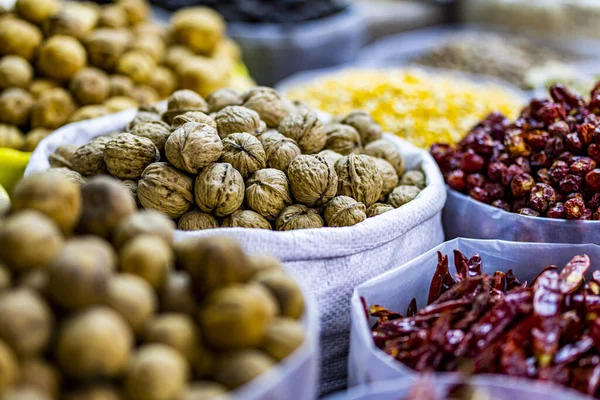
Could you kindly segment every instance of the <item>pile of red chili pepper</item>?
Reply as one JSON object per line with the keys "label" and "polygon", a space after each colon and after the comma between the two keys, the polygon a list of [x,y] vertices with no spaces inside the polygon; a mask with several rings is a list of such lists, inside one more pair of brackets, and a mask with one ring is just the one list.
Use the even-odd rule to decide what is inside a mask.
{"label": "pile of red chili pepper", "polygon": [[419,311],[414,298],[404,316],[376,305],[370,307],[370,314],[379,319],[372,329],[372,336],[377,347],[416,371],[464,371],[470,373],[494,373],[549,381],[567,386],[593,396],[600,397],[600,283],[600,271],[595,271],[591,280],[586,282],[584,276],[591,264],[588,255],[576,256],[560,271],[553,265],[546,267],[530,285],[519,282],[510,269],[505,273],[498,271],[491,275],[482,273],[482,259],[476,254],[468,260],[460,251],[454,251],[455,276],[449,272],[448,257],[438,253],[439,262],[431,282],[427,306]]}
{"label": "pile of red chili pepper", "polygon": [[600,220],[600,168],[596,167],[600,160],[600,83],[591,91],[591,99],[588,103],[561,84],[551,86],[549,99],[534,99],[522,111],[519,117],[512,123],[502,114],[492,113],[477,125],[456,145],[444,144],[434,144],[430,151],[443,173],[448,186],[477,200],[505,210],[532,216],[541,216],[550,218],[584,220]]}

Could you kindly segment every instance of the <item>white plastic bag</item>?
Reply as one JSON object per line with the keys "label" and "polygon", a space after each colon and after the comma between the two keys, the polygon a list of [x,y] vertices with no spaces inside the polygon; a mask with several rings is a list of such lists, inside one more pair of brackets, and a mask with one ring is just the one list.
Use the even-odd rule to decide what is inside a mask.
{"label": "white plastic bag", "polygon": [[[600,260],[600,246],[592,244],[545,244],[512,242],[493,240],[479,240],[458,238],[444,243],[411,261],[358,286],[353,293],[351,306],[352,322],[348,378],[350,386],[411,376],[415,377],[418,373],[397,361],[375,346],[370,331],[370,322],[367,321],[361,300],[362,296],[368,306],[377,304],[395,311],[405,311],[411,300],[416,297],[418,309],[426,306],[430,283],[438,261],[437,251],[451,255],[455,248],[469,257],[478,252],[482,259],[483,272],[492,274],[497,270],[505,272],[509,269],[513,269],[515,275],[521,282],[533,280],[545,266],[552,265],[565,266],[574,255],[587,254],[595,266]],[[506,382],[511,378],[501,376]],[[544,385],[540,381],[535,384]]]}
{"label": "white plastic bag", "polygon": [[549,243],[593,243],[600,244],[600,221],[582,221],[532,217],[506,211],[478,201],[464,194],[448,189],[447,201],[443,213],[443,222],[446,239],[450,240],[458,237],[484,239],[497,239],[513,241]]}
{"label": "white plastic bag", "polygon": [[[444,238],[441,220],[441,210],[445,201],[446,193],[442,176],[435,162],[427,151],[420,149],[388,133],[385,138],[396,144],[404,157],[407,169],[420,167],[426,175],[428,185],[415,200],[397,209],[367,220],[355,226],[339,228],[323,228],[283,232],[238,228],[223,228],[191,232],[177,231],[174,239],[179,240],[192,236],[232,235],[251,253],[267,252],[282,259],[288,268],[306,284],[310,292],[316,296],[321,316],[321,395],[342,389],[346,386],[348,339],[350,328],[350,316],[349,307],[350,297],[355,286],[421,254],[442,242]],[[59,145],[69,143],[84,144],[94,137],[121,129],[134,117],[136,111],[127,111],[119,114],[65,126],[43,140],[33,153],[25,174],[46,170],[49,166],[48,157]]]}

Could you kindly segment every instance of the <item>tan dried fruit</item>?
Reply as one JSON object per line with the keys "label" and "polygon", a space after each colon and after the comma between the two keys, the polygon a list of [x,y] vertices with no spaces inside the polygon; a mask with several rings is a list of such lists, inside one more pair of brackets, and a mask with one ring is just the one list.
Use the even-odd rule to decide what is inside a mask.
{"label": "tan dried fruit", "polygon": [[61,232],[51,219],[39,212],[32,210],[23,210],[4,219],[0,228],[0,258],[16,273],[38,268],[45,269],[60,251],[64,243],[63,236]]}
{"label": "tan dried fruit", "polygon": [[359,202],[348,196],[336,196],[325,205],[324,216],[328,226],[333,227],[337,227],[352,226],[366,220],[366,208],[364,204]]}
{"label": "tan dried fruit", "polygon": [[40,295],[32,290],[24,288],[16,288],[0,293],[0,300],[0,334],[0,340],[9,345],[19,358],[34,356],[43,353],[46,349],[53,333],[54,317],[50,307]]}
{"label": "tan dried fruit", "polygon": [[297,156],[301,154],[301,151],[294,140],[286,137],[275,130],[270,130],[263,133],[259,136],[265,152],[267,167],[277,169],[287,173],[289,165]]}
{"label": "tan dried fruit", "polygon": [[400,180],[400,184],[403,185],[416,186],[422,190],[426,187],[426,178],[424,173],[418,170],[410,170],[405,172],[402,176]]}
{"label": "tan dried fruit", "polygon": [[170,313],[165,313],[156,316],[148,323],[144,331],[144,339],[146,343],[157,343],[166,345],[179,352],[180,355],[186,358],[189,363],[193,362],[199,350],[200,338],[198,329],[195,321],[189,316],[184,314]]}
{"label": "tan dried fruit", "polygon": [[0,122],[22,127],[27,123],[30,110],[34,102],[33,97],[25,90],[18,88],[11,88],[3,91],[0,95]]}
{"label": "tan dried fruit", "polygon": [[381,195],[383,184],[381,176],[373,157],[366,155],[359,155],[351,154],[342,158],[337,162],[335,167],[338,178],[338,194],[351,197],[367,206],[369,206],[377,201]]}
{"label": "tan dried fruit", "polygon": [[195,55],[188,47],[181,45],[176,44],[169,47],[166,52],[164,63],[166,65],[172,70],[175,71],[188,60],[195,56]]}
{"label": "tan dried fruit", "polygon": [[67,81],[74,77],[77,72],[84,67],[87,61],[87,56],[85,48],[73,37],[61,35],[57,35],[48,39],[41,45],[37,59],[38,67],[42,73],[46,76],[59,81]]}
{"label": "tan dried fruit", "polygon": [[[269,291],[259,285],[248,285],[238,284],[215,290],[208,297],[204,303],[201,311],[199,321],[204,338],[211,347],[225,350],[246,348],[258,346],[262,343],[267,328],[277,313],[277,303]],[[222,312],[228,310],[227,314]]]}
{"label": "tan dried fruit", "polygon": [[128,47],[131,37],[129,33],[122,30],[102,28],[94,30],[86,39],[85,43],[88,54],[90,64],[103,70],[108,71],[112,71],[116,66],[118,61]]}
{"label": "tan dried fruit", "polygon": [[16,356],[11,348],[0,339],[0,368],[3,372],[0,376],[0,395],[4,395],[17,383],[19,376],[19,365]]}
{"label": "tan dried fruit", "polygon": [[114,176],[123,179],[138,179],[142,174],[145,168],[149,165],[160,160],[160,154],[157,148],[150,139],[128,133],[122,133],[105,144],[104,159],[109,173]]}
{"label": "tan dried fruit", "polygon": [[196,209],[194,209],[182,215],[178,222],[178,229],[186,231],[190,231],[219,228],[219,224],[218,220],[212,215]]}
{"label": "tan dried fruit", "polygon": [[20,369],[20,374],[18,386],[28,387],[46,395],[51,399],[58,399],[61,391],[61,377],[59,372],[53,365],[41,358],[29,358],[21,362]]}
{"label": "tan dried fruit", "polygon": [[256,171],[265,167],[265,153],[261,143],[256,137],[248,133],[232,133],[222,140],[223,146],[223,152],[221,158],[222,162],[230,163],[242,176],[245,180],[249,177]]}
{"label": "tan dried fruit", "polygon": [[249,207],[267,219],[275,219],[281,212],[286,207],[292,204],[292,201],[289,188],[288,180],[284,172],[270,168],[257,171],[247,182],[246,195],[246,200]]}
{"label": "tan dried fruit", "polygon": [[126,243],[119,252],[120,269],[124,272],[134,274],[144,279],[155,289],[161,288],[165,280],[168,273],[172,268],[174,261],[174,255],[171,246],[160,237],[151,235],[138,235]]}
{"label": "tan dried fruit", "polygon": [[83,105],[102,103],[109,95],[110,87],[108,76],[105,72],[99,69],[90,67],[79,70],[70,82],[69,87],[76,100]]}
{"label": "tan dried fruit", "polygon": [[[160,36],[153,34],[148,34],[140,36],[136,36],[134,40],[130,46],[130,50],[135,50],[144,52],[151,56],[156,63],[161,63],[165,55],[165,51],[166,47],[164,42]],[[171,92],[167,93],[168,96]],[[156,69],[155,73],[158,71]]]}
{"label": "tan dried fruit", "polygon": [[388,162],[380,158],[374,158],[374,160],[378,170],[379,170],[382,181],[382,189],[379,201],[385,201],[386,196],[397,186],[399,181],[398,176],[393,166]]}
{"label": "tan dried fruit", "polygon": [[167,163],[160,162],[149,165],[144,171],[138,185],[138,199],[144,208],[156,210],[172,218],[178,218],[186,212],[187,212],[194,200],[193,189],[193,179]]}
{"label": "tan dried fruit", "polygon": [[339,124],[330,124],[325,126],[326,140],[325,148],[346,156],[351,153],[360,154],[362,151],[362,146],[360,136],[356,130],[351,125]]}
{"label": "tan dried fruit", "polygon": [[84,184],[85,183],[85,179],[77,172],[66,167],[60,167],[56,168],[51,168],[50,170],[61,173],[62,174],[73,182],[80,186]]}
{"label": "tan dried fruit", "polygon": [[67,123],[71,123],[84,120],[98,118],[110,114],[111,111],[106,107],[102,105],[87,105],[89,106],[84,106],[75,111],[68,119]]}
{"label": "tan dried fruit", "polygon": [[382,135],[382,129],[372,118],[369,113],[362,111],[354,111],[345,116],[340,123],[349,125],[355,128],[358,132],[361,138],[363,145],[366,145],[376,140],[381,139]]}
{"label": "tan dried fruit", "polygon": [[125,371],[129,360],[134,342],[131,331],[121,316],[114,311],[106,307],[94,307],[74,316],[65,322],[61,328],[57,341],[56,352],[57,361],[63,371],[70,377],[82,379],[96,379],[106,377],[116,377]]}
{"label": "tan dried fruit", "polygon": [[266,229],[270,230],[272,229],[271,225],[268,220],[256,212],[249,210],[238,210],[224,218],[223,222],[222,227],[238,227],[245,228],[262,229]]}
{"label": "tan dried fruit", "polygon": [[199,56],[195,56],[186,62],[177,69],[180,79],[180,88],[193,90],[203,96],[207,96],[216,90],[228,84],[230,78],[231,66],[217,60],[211,58],[207,58]]}
{"label": "tan dried fruit", "polygon": [[195,186],[194,190],[196,203],[202,211],[213,213],[218,217],[222,217],[232,213],[238,209],[242,205],[244,198],[245,185],[241,174],[228,163],[213,163],[205,168],[195,180]]}
{"label": "tan dried fruit", "polygon": [[137,25],[149,20],[151,14],[151,10],[149,4],[143,0],[120,0],[116,3],[125,9],[129,25]]}
{"label": "tan dried fruit", "polygon": [[403,158],[397,149],[394,143],[385,139],[380,139],[372,142],[365,146],[364,150],[364,154],[370,155],[370,156],[383,159],[389,162],[395,169],[398,176],[403,176],[405,169],[405,164]]}
{"label": "tan dried fruit", "polygon": [[139,84],[147,84],[149,81],[156,67],[156,64],[153,58],[144,52],[136,50],[131,50],[123,54],[118,60],[116,67],[118,72],[131,78],[134,83]]}
{"label": "tan dried fruit", "polygon": [[173,35],[176,42],[187,46],[197,54],[210,55],[219,41],[223,38],[225,31],[225,22],[222,16],[213,10],[207,7],[189,7],[176,12],[172,17],[171,22],[173,29]]}
{"label": "tan dried fruit", "polygon": [[98,23],[98,27],[115,28],[125,28],[128,24],[127,16],[125,12],[124,8],[116,4],[108,4],[100,9]]}
{"label": "tan dried fruit", "polygon": [[174,130],[189,122],[192,122],[209,125],[212,128],[217,129],[216,123],[214,119],[208,115],[202,112],[196,111],[190,111],[178,116],[174,117],[171,129]]}
{"label": "tan dried fruit", "polygon": [[288,178],[294,197],[300,202],[309,206],[320,206],[324,204],[336,195],[338,188],[338,177],[333,167],[322,157],[315,155],[299,155],[290,164],[288,170]]}
{"label": "tan dried fruit", "polygon": [[210,381],[194,381],[189,384],[185,392],[181,395],[180,400],[199,400],[220,399],[227,400],[229,396],[227,395],[228,389],[224,386],[218,383]]}
{"label": "tan dried fruit", "polygon": [[24,135],[17,127],[10,125],[4,124],[0,124],[0,147],[5,147],[20,150],[24,147],[25,143],[25,139]]}
{"label": "tan dried fruit", "polygon": [[56,35],[63,35],[72,36],[78,39],[83,39],[92,32],[93,28],[95,28],[98,20],[98,8],[94,5],[87,3],[71,2],[63,3],[60,11],[44,21],[42,25],[43,30],[46,37],[50,37]]}
{"label": "tan dried fruit", "polygon": [[394,210],[394,207],[388,204],[379,203],[375,203],[373,204],[367,208],[366,213],[367,217],[369,218],[377,216],[389,211]]}
{"label": "tan dried fruit", "polygon": [[194,122],[188,122],[175,130],[169,137],[165,144],[165,153],[167,158],[172,165],[180,169],[193,174],[198,174],[201,169],[206,167],[215,162],[220,158],[223,152],[224,145],[221,141],[216,129],[208,125]]}
{"label": "tan dried fruit", "polygon": [[215,380],[231,389],[235,389],[244,385],[266,372],[275,364],[275,360],[259,350],[250,349],[224,355],[218,359],[214,375]]}
{"label": "tan dried fruit", "polygon": [[73,144],[66,144],[57,147],[55,151],[48,157],[50,167],[55,168],[62,168],[60,167],[72,168],[71,158],[75,152],[80,146]]}
{"label": "tan dried fruit", "polygon": [[0,24],[0,55],[16,55],[28,60],[33,59],[43,39],[42,33],[38,27],[23,20],[15,18],[6,18]]}
{"label": "tan dried fruit", "polygon": [[218,288],[238,282],[244,282],[248,280],[252,273],[247,256],[238,243],[233,238],[216,236],[205,238],[192,237],[176,244],[175,249],[177,262],[180,268],[188,271],[191,277],[195,295],[200,298]]}
{"label": "tan dried fruit", "polygon": [[197,304],[192,292],[191,281],[188,272],[172,271],[168,276],[160,292],[159,291],[161,312],[166,312],[181,313],[192,316],[196,315]]}
{"label": "tan dried fruit", "polygon": [[52,129],[56,129],[64,125],[76,108],[75,104],[69,92],[62,88],[54,88],[45,93],[35,102],[30,111],[30,123],[32,128],[41,127]]}
{"label": "tan dried fruit", "polygon": [[49,90],[59,87],[59,84],[52,80],[47,79],[43,78],[36,78],[29,84],[28,89],[29,93],[36,99],[38,99]]}
{"label": "tan dried fruit", "polygon": [[262,346],[265,352],[275,359],[281,361],[301,346],[304,341],[304,329],[301,324],[293,319],[284,317],[285,318],[278,318],[271,323],[267,330],[264,344]]}
{"label": "tan dried fruit", "polygon": [[137,101],[131,98],[122,96],[118,96],[116,97],[112,97],[105,101],[103,105],[113,113],[123,111],[129,109],[136,108],[140,105]]}
{"label": "tan dried fruit", "polygon": [[147,106],[155,103],[160,100],[160,96],[155,89],[148,85],[135,86],[132,92],[131,97],[141,105],[139,106]]}
{"label": "tan dried fruit", "polygon": [[158,66],[155,70],[150,80],[149,84],[152,88],[156,90],[160,98],[166,98],[173,92],[177,89],[178,85],[178,80],[177,76],[174,72],[167,68],[162,66]]}
{"label": "tan dried fruit", "polygon": [[98,136],[86,144],[82,145],[76,150],[71,159],[72,168],[83,176],[93,176],[107,173],[106,165],[104,159],[104,152],[106,144],[111,139],[105,136]]}
{"label": "tan dried fruit", "polygon": [[0,90],[13,87],[18,88],[26,88],[32,80],[33,74],[33,69],[26,59],[16,55],[7,55],[0,58]]}
{"label": "tan dried fruit", "polygon": [[228,106],[238,106],[242,104],[242,93],[236,89],[232,88],[223,88],[213,92],[206,98],[208,105],[210,113],[216,113]]}
{"label": "tan dried fruit", "polygon": [[70,234],[80,218],[82,205],[82,199],[79,186],[58,172],[50,171],[46,172],[31,174],[20,181],[15,187],[12,194],[12,211],[15,212],[22,210],[29,209],[37,210],[50,217],[59,227],[63,233]]}
{"label": "tan dried fruit", "polygon": [[168,244],[172,244],[173,240],[173,235],[175,228],[174,222],[158,211],[152,210],[141,210],[121,220],[117,225],[113,234],[112,241],[116,248],[120,248],[125,244],[134,238],[141,235],[154,235],[162,239]]}
{"label": "tan dried fruit", "polygon": [[284,209],[277,218],[275,222],[276,230],[283,231],[301,229],[305,229],[320,228],[324,226],[324,222],[317,210],[305,206],[300,204],[295,204]]}
{"label": "tan dried fruit", "polygon": [[394,208],[398,208],[411,201],[420,193],[420,189],[418,187],[414,186],[400,185],[391,192],[388,197],[388,203],[394,207]]}
{"label": "tan dried fruit", "polygon": [[220,137],[224,138],[231,134],[235,133],[244,132],[252,134],[256,136],[266,129],[266,125],[260,118],[258,113],[245,107],[237,106],[227,106],[218,112],[215,117],[215,120]]}
{"label": "tan dried fruit", "polygon": [[118,312],[136,334],[142,333],[146,323],[150,321],[156,310],[158,302],[153,287],[143,279],[133,274],[118,274],[111,278],[109,284],[106,303],[109,307]]}
{"label": "tan dried fruit", "polygon": [[133,400],[162,400],[177,399],[184,392],[189,373],[189,368],[185,358],[173,349],[165,345],[159,344],[149,344],[141,346],[132,359],[125,378],[125,388],[129,397]]}
{"label": "tan dried fruit", "polygon": [[[243,95],[243,106],[257,112],[262,120],[271,128],[277,128],[282,122],[288,113],[283,100],[280,96],[274,89],[266,87],[258,87],[251,89]],[[286,135],[287,136],[298,141],[293,137]],[[299,142],[300,147],[302,147]]]}
{"label": "tan dried fruit", "polygon": [[128,76],[115,74],[109,76],[109,97],[116,97],[118,96],[131,97],[133,91],[134,85],[133,81]]}
{"label": "tan dried fruit", "polygon": [[58,304],[68,309],[82,309],[93,305],[102,303],[106,298],[110,278],[116,266],[116,256],[109,243],[100,238],[91,236],[84,236],[67,241],[58,256],[54,259],[49,268],[49,275],[48,290],[51,298]]}
{"label": "tan dried fruit", "polygon": [[304,154],[313,154],[322,150],[326,143],[326,130],[315,112],[308,110],[301,110],[289,114],[282,120],[278,130],[284,135],[292,139],[294,139]]}

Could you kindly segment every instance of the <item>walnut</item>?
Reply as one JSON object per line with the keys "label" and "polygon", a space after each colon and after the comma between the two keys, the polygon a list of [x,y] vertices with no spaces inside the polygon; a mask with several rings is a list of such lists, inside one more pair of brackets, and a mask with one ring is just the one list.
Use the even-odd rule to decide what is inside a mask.
{"label": "walnut", "polygon": [[287,172],[290,162],[301,154],[301,150],[293,139],[288,138],[275,130],[268,130],[260,135],[259,139],[260,139],[266,154],[266,163],[267,167],[276,169]]}
{"label": "walnut", "polygon": [[349,125],[355,128],[359,132],[363,146],[376,140],[381,139],[382,135],[382,129],[372,118],[367,112],[361,111],[354,111],[344,117],[340,123]]}
{"label": "walnut", "polygon": [[326,140],[326,133],[323,125],[314,111],[300,110],[286,116],[280,123],[279,130],[282,134],[292,139],[294,139],[304,154],[311,154],[319,152],[325,146]]}
{"label": "walnut", "polygon": [[225,32],[225,22],[222,16],[213,10],[207,7],[190,7],[181,10],[175,13],[172,18],[173,34],[176,42],[187,46],[197,54],[210,55],[223,37]]}
{"label": "walnut", "polygon": [[300,202],[309,206],[320,206],[324,204],[336,195],[338,188],[338,177],[333,166],[320,156],[312,155],[299,155],[290,164],[288,171],[288,176],[293,195]]}
{"label": "walnut", "polygon": [[114,70],[120,57],[124,53],[128,46],[131,39],[130,33],[123,30],[101,28],[93,31],[85,40],[85,44],[88,54],[90,64],[103,70],[108,71]]}
{"label": "walnut", "polygon": [[213,229],[219,227],[219,223],[217,219],[212,215],[208,213],[195,209],[189,211],[180,217],[178,224],[178,229],[186,231],[202,230],[207,229]]}
{"label": "walnut", "polygon": [[80,146],[73,144],[66,144],[58,147],[56,149],[49,157],[49,161],[50,167],[55,168],[66,167],[73,169],[71,160],[75,152]]}
{"label": "walnut", "polygon": [[190,90],[178,90],[172,94],[168,101],[167,110],[163,115],[163,119],[168,123],[172,125],[174,117],[181,115],[189,111],[199,111],[204,113],[208,113],[208,106],[205,100],[198,94]]}
{"label": "walnut", "polygon": [[143,123],[149,122],[162,121],[160,114],[154,112],[148,111],[139,110],[133,120],[128,123],[126,127],[126,131],[129,132],[136,126]]}
{"label": "walnut", "polygon": [[142,207],[137,196],[138,186],[138,182],[135,180],[124,180],[120,182],[122,183],[122,184],[128,191],[128,192],[132,198],[136,203],[138,207],[139,208],[143,208]]}
{"label": "walnut", "polygon": [[133,81],[128,76],[115,74],[109,76],[109,97],[115,97],[120,96],[131,97],[133,91],[134,85]]}
{"label": "walnut", "polygon": [[165,144],[165,153],[167,158],[171,164],[178,168],[193,174],[198,174],[201,169],[218,160],[223,152],[224,146],[216,130],[208,125],[192,122],[188,122],[177,129],[171,134]]}
{"label": "walnut", "polygon": [[246,182],[246,201],[249,208],[255,211],[264,217],[271,220],[276,218],[284,208],[292,204],[292,201],[289,189],[288,180],[284,172],[276,169],[269,168],[256,171],[252,177]]}
{"label": "walnut", "polygon": [[200,175],[196,178],[195,185],[195,199],[196,203],[201,210],[207,212],[211,212],[220,217],[230,214],[237,210],[243,204],[245,184],[241,175],[230,163],[213,163],[204,169]]}
{"label": "walnut", "polygon": [[50,38],[41,45],[37,59],[39,70],[46,76],[61,81],[68,81],[81,69],[86,65],[87,59],[86,49],[80,44],[78,40],[69,36],[57,35]]}
{"label": "walnut", "polygon": [[398,176],[393,166],[388,162],[380,158],[374,158],[376,166],[379,171],[382,181],[382,189],[379,201],[385,201],[386,196],[397,186],[399,181]]}
{"label": "walnut", "polygon": [[326,204],[324,211],[324,216],[328,226],[333,227],[338,227],[351,226],[366,220],[366,208],[364,204],[359,202],[348,196],[336,196]]}
{"label": "walnut", "polygon": [[104,153],[104,158],[108,172],[114,176],[123,179],[138,179],[146,167],[151,164],[160,160],[160,153],[154,144],[150,139],[128,133],[121,133],[115,138],[106,143]]}
{"label": "walnut", "polygon": [[346,156],[351,153],[359,154],[362,152],[362,148],[360,136],[356,130],[352,126],[343,124],[330,124],[325,126],[326,138],[326,143],[325,148]]}
{"label": "walnut", "polygon": [[5,55],[16,55],[28,60],[33,59],[43,39],[42,32],[36,26],[18,18],[5,18],[0,24],[0,54]]}
{"label": "walnut", "polygon": [[71,92],[77,101],[82,105],[95,104],[101,103],[109,96],[110,86],[108,75],[100,69],[90,67],[88,68],[84,68],[77,72],[70,82],[69,87]]}
{"label": "walnut", "polygon": [[366,155],[359,155],[351,154],[342,158],[337,162],[335,167],[338,177],[338,194],[351,197],[367,206],[369,206],[378,200],[382,192],[383,184],[381,176],[373,157]]}
{"label": "walnut", "polygon": [[151,77],[149,84],[152,88],[156,90],[160,98],[166,98],[173,92],[177,89],[178,83],[178,78],[176,74],[168,68],[160,66],[155,69],[154,73]]}
{"label": "walnut", "polygon": [[28,92],[23,89],[17,88],[10,88],[3,91],[0,95],[0,122],[21,127],[23,127],[28,122],[29,112],[34,102],[34,98]]}
{"label": "walnut", "polygon": [[280,96],[274,89],[266,87],[257,87],[252,89],[251,89],[243,95],[243,106],[257,112],[262,120],[271,128],[277,128],[288,113],[283,100]]}
{"label": "walnut", "polygon": [[409,185],[416,186],[421,190],[426,187],[426,178],[423,172],[416,170],[412,170],[405,172],[402,176],[400,180],[400,185]]}
{"label": "walnut", "polygon": [[70,94],[65,89],[59,88],[54,88],[44,93],[33,105],[30,112],[30,123],[32,128],[41,127],[52,129],[58,128],[64,124],[75,110],[75,104]]}
{"label": "walnut", "polygon": [[394,144],[388,140],[380,139],[367,144],[364,149],[364,154],[370,155],[370,156],[383,159],[389,162],[395,169],[399,177],[403,175],[405,170],[405,166],[403,158]]}
{"label": "walnut", "polygon": [[238,227],[245,228],[262,229],[266,229],[271,230],[272,228],[270,222],[258,213],[250,210],[238,210],[224,218],[223,222],[222,227]]}
{"label": "walnut", "polygon": [[134,135],[141,137],[150,139],[161,153],[164,152],[165,143],[171,134],[170,128],[166,123],[161,120],[155,120],[157,121],[140,122],[142,123],[135,124],[129,132]]}
{"label": "walnut", "polygon": [[335,165],[337,161],[343,157],[342,155],[334,151],[325,149],[327,150],[323,150],[316,154],[326,159],[326,161],[330,164],[335,168]]}
{"label": "walnut", "polygon": [[138,183],[138,199],[144,208],[156,210],[172,218],[178,218],[186,212],[187,212],[193,202],[193,179],[169,164],[162,162],[158,162],[149,165],[144,171]]}
{"label": "walnut", "polygon": [[411,201],[420,193],[420,189],[418,187],[414,186],[400,185],[391,192],[388,197],[388,203],[394,207],[394,208],[398,208]]}
{"label": "walnut", "polygon": [[220,137],[224,138],[233,133],[246,132],[254,135],[258,135],[266,129],[266,125],[260,118],[258,113],[250,109],[239,106],[227,106],[218,112],[215,117],[215,120]]}
{"label": "walnut", "polygon": [[242,176],[246,180],[256,171],[266,167],[265,157],[265,153],[261,143],[256,137],[248,133],[234,133],[222,139],[223,147],[223,152],[221,158],[222,162],[230,163]]}
{"label": "walnut", "polygon": [[226,85],[229,81],[230,77],[229,73],[231,66],[212,58],[198,57],[192,57],[183,64],[177,69],[180,79],[180,86],[184,89],[189,89],[203,96],[208,96],[217,89]]}
{"label": "walnut", "polygon": [[131,97],[135,100],[142,106],[150,105],[159,101],[160,97],[158,93],[155,89],[148,85],[140,85],[133,88],[132,92]]}
{"label": "walnut", "polygon": [[61,173],[62,174],[73,182],[80,186],[84,184],[85,183],[85,179],[77,172],[66,167],[60,167],[56,168],[50,168],[49,170]]}
{"label": "walnut", "polygon": [[79,147],[72,156],[71,160],[73,169],[84,176],[93,176],[107,173],[106,165],[104,159],[104,152],[106,143],[111,139],[105,136],[100,136],[93,139],[88,143]]}
{"label": "walnut", "polygon": [[5,147],[14,149],[18,150],[22,149],[25,143],[25,138],[22,132],[18,128],[11,125],[4,124],[0,124],[0,147]]}
{"label": "walnut", "polygon": [[394,210],[394,207],[388,204],[380,203],[375,203],[373,204],[367,208],[366,213],[367,217],[369,218],[377,216],[389,211]]}
{"label": "walnut", "polygon": [[207,97],[207,101],[210,113],[213,113],[221,111],[224,108],[228,106],[238,106],[242,104],[242,95],[237,89],[229,88],[224,88],[213,92]]}
{"label": "walnut", "polygon": [[217,129],[217,125],[214,119],[208,115],[202,112],[196,111],[191,111],[175,117],[171,126],[171,129],[174,130],[178,128],[184,124],[188,122],[193,122],[202,124],[206,124],[215,129]]}
{"label": "walnut", "polygon": [[277,218],[275,222],[276,230],[281,231],[303,229],[320,228],[324,226],[324,222],[317,210],[305,206],[301,204],[294,204],[284,209]]}
{"label": "walnut", "polygon": [[130,50],[125,53],[118,59],[116,67],[118,73],[125,75],[132,79],[133,82],[137,84],[147,84],[149,81],[156,67],[156,63],[154,59],[145,52],[137,50]]}
{"label": "walnut", "polygon": [[0,60],[0,90],[10,88],[10,87],[25,88],[29,85],[33,77],[33,68],[27,61],[27,60],[19,56],[13,55],[4,55]]}
{"label": "walnut", "polygon": [[102,104],[107,108],[113,113],[114,113],[130,109],[136,108],[140,105],[137,101],[129,97],[121,96],[117,96],[115,97],[111,97]]}

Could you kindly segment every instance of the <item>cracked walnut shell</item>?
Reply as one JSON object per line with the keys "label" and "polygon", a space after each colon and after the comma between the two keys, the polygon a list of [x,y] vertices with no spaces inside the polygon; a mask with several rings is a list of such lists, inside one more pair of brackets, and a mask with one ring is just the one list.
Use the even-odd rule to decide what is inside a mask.
{"label": "cracked walnut shell", "polygon": [[259,114],[255,111],[241,106],[227,106],[218,112],[215,117],[215,120],[220,137],[224,138],[233,133],[246,132],[256,136],[263,132],[266,128],[265,122],[261,121]]}
{"label": "cracked walnut shell", "polygon": [[218,160],[221,156],[223,152],[224,146],[215,129],[208,125],[192,122],[188,122],[174,131],[169,137],[165,144],[165,153],[167,158],[172,165],[180,169],[193,174],[198,174],[201,169]]}
{"label": "cracked walnut shell", "polygon": [[122,133],[105,144],[104,159],[109,173],[114,176],[123,179],[135,179],[139,178],[146,167],[151,164],[160,160],[160,154],[157,148],[150,139],[128,133]]}
{"label": "cracked walnut shell", "polygon": [[144,171],[138,183],[138,199],[144,208],[156,210],[172,218],[178,218],[188,211],[193,202],[193,179],[169,164],[162,162],[158,162],[149,165]]}
{"label": "cracked walnut shell", "polygon": [[354,111],[345,116],[340,123],[349,125],[355,128],[358,132],[361,138],[362,143],[365,145],[381,138],[382,136],[382,129],[372,118],[369,113],[362,111]]}
{"label": "cracked walnut shell", "polygon": [[348,196],[336,196],[326,204],[324,211],[324,216],[328,226],[333,227],[338,227],[351,226],[366,220],[366,208],[364,204],[359,202]]}
{"label": "cracked walnut shell", "polygon": [[323,157],[316,155],[300,155],[291,162],[288,171],[288,177],[294,197],[300,202],[309,206],[321,206],[335,196],[338,190],[338,177],[333,166],[326,161]]}
{"label": "cracked walnut shell", "polygon": [[266,163],[267,167],[277,169],[287,173],[289,165],[295,158],[301,154],[301,151],[294,140],[287,137],[275,130],[270,130],[261,134],[259,138],[260,139],[266,154]]}
{"label": "cracked walnut shell", "polygon": [[258,213],[251,210],[238,210],[224,218],[223,222],[222,227],[237,227],[259,229],[266,229],[270,230],[272,229],[271,225],[268,220]]}
{"label": "cracked walnut shell", "polygon": [[294,204],[284,209],[277,218],[275,222],[276,230],[281,231],[304,229],[320,228],[324,226],[324,222],[317,210],[305,206],[301,204]]}
{"label": "cracked walnut shell", "polygon": [[189,111],[199,111],[204,113],[208,113],[208,106],[205,100],[198,94],[190,90],[178,90],[172,94],[168,101],[167,108],[163,115],[163,119],[168,123],[172,125],[174,117],[185,113]]}
{"label": "cracked walnut shell", "polygon": [[395,146],[395,144],[388,140],[384,139],[379,139],[367,144],[364,149],[363,153],[374,157],[383,159],[387,161],[395,168],[396,172],[399,177],[403,175],[405,170],[405,164],[402,156]]}
{"label": "cracked walnut shell", "polygon": [[243,202],[245,185],[241,174],[228,163],[213,163],[204,169],[200,175],[195,179],[195,202],[202,211],[214,213],[216,216],[221,217],[228,215],[239,209]]}
{"label": "cracked walnut shell", "polygon": [[352,126],[343,124],[330,124],[325,126],[326,140],[325,148],[346,156],[351,153],[359,154],[362,152],[362,148],[360,136],[356,130]]}
{"label": "cracked walnut shell", "polygon": [[277,128],[288,113],[288,111],[284,102],[280,95],[274,89],[266,87],[257,87],[250,90],[244,94],[243,106],[257,112],[262,120],[271,128]]}
{"label": "cracked walnut shell", "polygon": [[292,204],[292,200],[290,194],[288,180],[284,172],[276,169],[268,168],[270,169],[262,169],[256,172],[246,183],[246,200],[248,207],[267,219],[275,219],[284,208]]}
{"label": "cracked walnut shell", "polygon": [[222,162],[230,163],[242,176],[246,180],[256,171],[265,168],[266,164],[265,159],[265,153],[262,145],[256,137],[248,133],[234,133],[222,139],[223,151],[221,158]]}
{"label": "cracked walnut shell", "polygon": [[336,164],[335,168],[338,176],[338,194],[351,197],[367,206],[369,206],[377,201],[381,195],[383,184],[381,176],[373,157],[366,155],[359,155],[351,154],[341,158]]}
{"label": "cracked walnut shell", "polygon": [[304,154],[313,154],[318,152],[324,148],[326,143],[326,130],[315,112],[308,110],[301,109],[301,110],[291,113],[284,118],[279,126],[279,131],[284,135],[296,141],[296,142]]}

